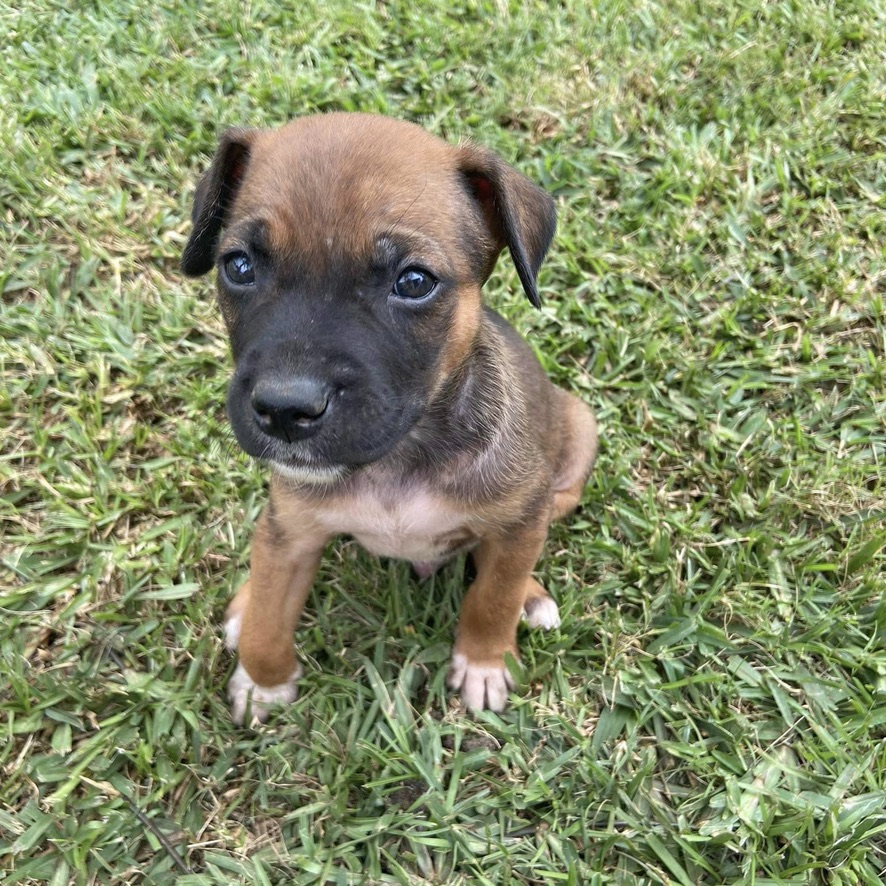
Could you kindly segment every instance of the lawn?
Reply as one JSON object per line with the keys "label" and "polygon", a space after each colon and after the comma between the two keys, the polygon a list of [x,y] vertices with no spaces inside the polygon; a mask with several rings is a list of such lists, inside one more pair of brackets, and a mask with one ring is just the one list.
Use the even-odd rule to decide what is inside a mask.
{"label": "lawn", "polygon": [[[886,16],[883,1],[730,0],[358,2],[32,2],[0,3],[0,373],[0,725],[0,881],[4,884],[655,884],[882,884],[886,879]],[[537,574],[561,604],[562,628],[521,634],[525,679],[504,715],[465,716],[442,681],[464,578],[460,563],[420,585],[402,563],[377,560],[346,539],[329,547],[297,638],[306,671],[299,700],[256,731],[231,725],[223,689],[233,667],[218,630],[226,601],[247,575],[250,529],[266,498],[266,471],[236,449],[223,409],[230,361],[209,279],[186,281],[179,270],[194,185],[226,125],[274,125],[299,114],[337,109],[374,111],[414,120],[452,141],[470,137],[493,148],[549,190],[558,202],[559,232],[541,275],[542,310],[531,308],[504,258],[487,287],[488,300],[528,337],[553,378],[594,405],[601,423],[602,453],[579,512],[553,531]]]}

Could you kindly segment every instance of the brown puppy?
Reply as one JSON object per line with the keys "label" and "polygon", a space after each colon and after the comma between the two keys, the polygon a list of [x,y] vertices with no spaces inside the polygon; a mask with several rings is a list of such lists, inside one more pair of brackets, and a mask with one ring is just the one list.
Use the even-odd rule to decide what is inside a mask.
{"label": "brown puppy", "polygon": [[527,296],[537,307],[536,275],[554,234],[555,214],[551,198],[491,152],[475,145],[452,147],[409,123],[361,114],[332,114],[299,119],[276,131],[232,130],[223,135],[213,164],[198,186],[183,270],[194,276],[218,267],[218,293],[236,364],[227,402],[236,437],[245,451],[272,464],[270,500],[256,528],[250,577],[228,608],[226,640],[241,656],[229,689],[234,719],[265,718],[272,702],[294,700],[299,672],[292,637],[325,546],[334,535],[350,534],[375,554],[406,558],[424,575],[458,552],[472,550],[478,574],[463,602],[448,680],[468,708],[502,710],[513,683],[505,664],[505,653],[516,655],[516,629],[522,613],[532,626],[558,626],[557,606],[532,576],[551,522],[577,506],[597,449],[595,417],[585,404],[551,384],[528,347],[505,321],[481,304],[481,291],[501,251],[507,246]]}

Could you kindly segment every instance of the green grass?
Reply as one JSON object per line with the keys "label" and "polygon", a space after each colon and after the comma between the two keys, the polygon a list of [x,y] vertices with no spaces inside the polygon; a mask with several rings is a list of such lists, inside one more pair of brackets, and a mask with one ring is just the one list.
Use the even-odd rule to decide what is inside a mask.
{"label": "green grass", "polygon": [[[825,4],[792,0],[588,2],[306,3],[50,3],[0,4],[0,251],[2,566],[0,570],[0,882],[68,884],[393,883],[510,884],[879,884],[886,881],[886,263],[886,8],[877,0]],[[222,690],[232,667],[217,628],[226,600],[247,573],[250,526],[264,502],[264,474],[234,447],[222,407],[230,362],[208,281],[184,281],[178,269],[193,186],[225,125],[272,125],[299,114],[334,109],[372,110],[416,120],[450,140],[470,136],[493,147],[556,195],[561,229],[542,276],[544,308],[536,314],[517,293],[514,273],[502,260],[487,296],[533,342],[552,377],[596,406],[602,427],[602,455],[579,514],[554,530],[537,573],[561,603],[562,629],[521,636],[526,681],[505,715],[462,716],[441,681],[463,584],[458,566],[419,586],[403,564],[380,562],[344,541],[329,548],[298,639],[307,666],[300,699],[257,733],[231,726]]]}

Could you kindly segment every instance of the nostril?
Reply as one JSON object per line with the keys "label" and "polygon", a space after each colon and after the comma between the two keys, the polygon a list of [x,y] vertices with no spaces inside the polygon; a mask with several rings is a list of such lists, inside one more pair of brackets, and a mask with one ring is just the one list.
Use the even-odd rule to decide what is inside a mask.
{"label": "nostril", "polygon": [[270,433],[273,422],[272,413],[261,404],[257,404],[253,399],[253,415],[257,425],[266,433]]}
{"label": "nostril", "polygon": [[300,423],[309,423],[321,417],[326,412],[329,402],[328,397],[323,396],[312,401],[301,404],[293,409],[294,420]]}

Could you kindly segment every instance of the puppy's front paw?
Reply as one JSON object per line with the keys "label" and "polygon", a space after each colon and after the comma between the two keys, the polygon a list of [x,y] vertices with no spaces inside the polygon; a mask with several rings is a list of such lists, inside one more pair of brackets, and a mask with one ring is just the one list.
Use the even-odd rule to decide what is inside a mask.
{"label": "puppy's front paw", "polygon": [[238,665],[228,684],[228,697],[231,704],[232,718],[235,724],[242,726],[248,709],[251,714],[251,721],[266,722],[273,704],[290,703],[297,698],[297,680],[303,675],[300,664],[287,682],[269,687],[257,686],[241,664]]}
{"label": "puppy's front paw", "polygon": [[503,711],[506,705],[508,692],[515,688],[514,681],[504,664],[491,666],[471,663],[463,653],[454,652],[452,658],[450,668],[447,675],[447,684],[450,689],[460,692],[462,702],[466,708],[473,711],[487,709],[497,712]]}

